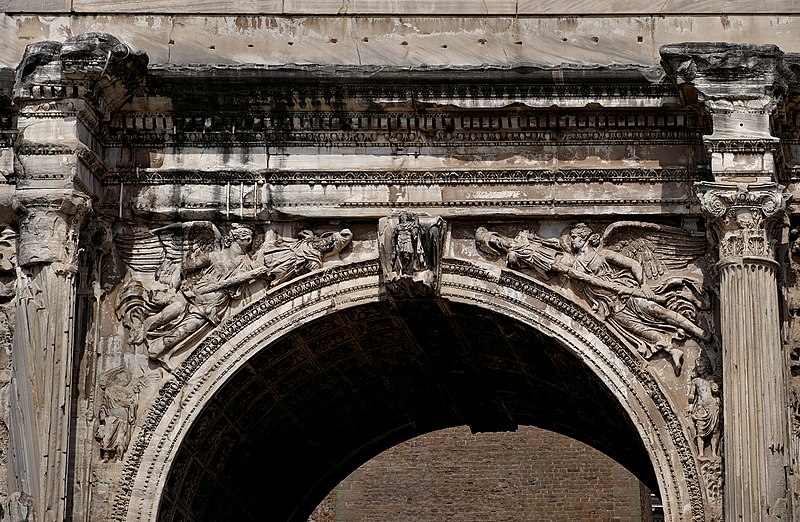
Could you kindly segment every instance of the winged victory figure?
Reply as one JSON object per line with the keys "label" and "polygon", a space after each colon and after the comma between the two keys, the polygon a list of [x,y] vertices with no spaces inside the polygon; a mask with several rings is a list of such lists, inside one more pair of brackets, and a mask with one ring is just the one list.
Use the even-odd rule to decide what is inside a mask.
{"label": "winged victory figure", "polygon": [[256,252],[251,252],[254,236],[253,228],[237,223],[231,225],[229,233],[223,236],[211,221],[193,221],[174,224],[119,239],[117,243],[123,259],[140,277],[129,282],[117,298],[117,314],[130,331],[130,341],[134,344],[146,344],[149,356],[158,359],[163,358],[177,345],[207,325],[217,325],[225,317],[232,300],[240,298],[252,282],[261,280],[268,285],[276,285],[309,271],[321,268],[324,257],[336,254],[350,242],[352,234],[348,228],[318,236],[309,230],[302,231],[297,239],[281,239],[266,243]]}
{"label": "winged victory figure", "polygon": [[705,235],[653,223],[622,221],[607,226],[601,235],[582,222],[566,228],[558,240],[546,239],[528,231],[522,231],[514,238],[509,238],[481,227],[476,230],[476,241],[479,248],[486,253],[505,256],[506,265],[512,268],[533,269],[545,276],[560,274],[574,283],[575,290],[604,321],[627,343],[648,360],[660,351],[669,355],[676,375],[682,371],[684,352],[676,343],[690,336],[705,341],[710,340],[710,334],[697,323],[698,310],[709,308],[710,302],[700,282],[688,277],[671,275],[672,271],[686,268],[691,262],[704,254],[706,246]]}

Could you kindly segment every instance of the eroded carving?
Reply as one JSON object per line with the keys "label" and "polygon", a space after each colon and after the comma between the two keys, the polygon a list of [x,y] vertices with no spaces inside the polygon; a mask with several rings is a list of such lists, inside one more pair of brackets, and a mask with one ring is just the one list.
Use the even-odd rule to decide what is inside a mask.
{"label": "eroded carving", "polygon": [[143,82],[147,72],[148,56],[141,52],[134,52],[126,45],[110,34],[91,32],[68,37],[63,44],[50,41],[35,43],[27,46],[25,53],[17,69],[14,91],[15,98],[22,99],[75,97],[76,92],[89,101],[96,102],[104,108],[115,109],[122,105]]}
{"label": "eroded carving", "polygon": [[711,182],[697,182],[696,186],[700,197],[703,210],[711,219],[717,233],[721,259],[733,257],[760,257],[775,260],[777,224],[781,223],[786,207],[791,195],[785,191],[783,186],[774,183],[742,184]]}
{"label": "eroded carving", "polygon": [[98,386],[101,396],[97,411],[94,428],[94,436],[100,447],[100,457],[103,462],[116,461],[121,461],[128,447],[132,430],[137,417],[137,399],[132,384],[132,377],[125,367],[121,366],[105,372],[98,381]]}
{"label": "eroded carving", "polygon": [[672,275],[671,270],[682,268],[705,252],[705,237],[701,234],[693,234],[676,228],[640,222],[617,222],[607,227],[602,236],[582,222],[565,229],[559,239],[547,239],[527,230],[520,231],[513,239],[481,227],[476,230],[476,241],[479,249],[493,255],[504,255],[507,267],[533,269],[541,276],[550,277],[558,274],[570,282],[577,294],[631,346],[647,360],[661,351],[669,355],[676,375],[681,373],[684,353],[676,344],[690,336],[705,341],[710,340],[710,334],[698,322],[698,311],[709,308],[710,302],[700,282],[689,277]]}
{"label": "eroded carving", "polygon": [[436,291],[438,284],[441,254],[445,228],[445,221],[440,217],[421,217],[416,212],[402,211],[397,218],[382,218],[379,224],[379,242],[386,287],[393,295],[411,297],[427,295]]}
{"label": "eroded carving", "polygon": [[[14,330],[15,307],[14,298],[16,294],[15,284],[16,280],[16,234],[11,227],[5,226],[0,233],[0,476],[6,476],[8,472],[8,462],[10,446],[9,432],[10,422],[9,397],[12,374],[12,366],[11,361]],[[0,505],[9,506],[9,486],[6,480],[0,480]]]}
{"label": "eroded carving", "polygon": [[121,253],[130,267],[141,274],[129,282],[119,295],[117,301],[117,315],[129,329],[131,344],[146,345],[148,355],[154,358],[163,358],[178,344],[187,339],[207,325],[218,325],[225,316],[232,301],[242,298],[251,283],[259,279],[267,286],[280,284],[296,276],[322,267],[324,256],[338,254],[349,242],[353,234],[347,229],[318,236],[309,230],[303,230],[295,241],[274,238],[265,242],[258,252],[251,252],[255,232],[250,226],[234,223],[224,237],[217,227],[209,221],[194,221],[169,225],[130,237],[119,238],[118,243]]}
{"label": "eroded carving", "polygon": [[[688,395],[689,407],[689,415],[694,424],[697,449],[700,459],[708,458],[713,459],[720,459],[719,447],[721,434],[721,387],[719,379],[714,375],[710,359],[703,354],[697,361],[691,375]],[[706,457],[706,446],[710,446],[710,455]]]}

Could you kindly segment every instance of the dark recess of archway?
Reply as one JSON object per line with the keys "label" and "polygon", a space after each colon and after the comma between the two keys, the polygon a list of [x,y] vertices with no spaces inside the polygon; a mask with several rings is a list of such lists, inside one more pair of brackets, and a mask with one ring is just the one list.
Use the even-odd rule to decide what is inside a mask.
{"label": "dark recess of archway", "polygon": [[629,469],[653,491],[659,490],[649,457],[628,416],[596,375],[572,353],[547,336],[518,321],[472,306],[442,301],[371,304],[334,313],[301,328],[266,347],[233,376],[202,411],[178,451],[161,498],[159,521],[305,520],[322,498],[353,470],[382,451],[412,437],[447,427],[469,425],[473,431],[509,431],[524,423],[559,432],[593,446]]}

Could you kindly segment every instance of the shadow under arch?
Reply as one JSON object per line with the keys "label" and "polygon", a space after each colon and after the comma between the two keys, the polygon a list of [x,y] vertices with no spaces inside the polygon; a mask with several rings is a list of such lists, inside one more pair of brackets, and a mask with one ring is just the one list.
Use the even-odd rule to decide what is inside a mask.
{"label": "shadow under arch", "polygon": [[436,429],[466,424],[479,431],[508,430],[525,423],[556,431],[594,446],[627,467],[652,489],[659,490],[670,520],[705,520],[702,491],[689,444],[675,412],[655,379],[603,324],[580,307],[540,283],[515,272],[493,270],[460,260],[444,261],[440,299],[413,303],[394,303],[381,299],[378,261],[339,266],[306,277],[259,300],[214,331],[163,387],[125,461],[125,487],[115,501],[117,520],[258,520],[268,513],[275,519],[303,520],[327,492],[362,463],[399,442]]}

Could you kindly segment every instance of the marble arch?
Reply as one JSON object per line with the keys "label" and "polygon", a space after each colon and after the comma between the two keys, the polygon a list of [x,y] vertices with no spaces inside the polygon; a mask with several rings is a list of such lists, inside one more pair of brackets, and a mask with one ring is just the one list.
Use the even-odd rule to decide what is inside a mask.
{"label": "marble arch", "polygon": [[[162,387],[159,400],[148,410],[145,428],[134,433],[135,446],[125,461],[125,477],[128,482],[121,490],[132,494],[117,496],[115,510],[118,520],[156,520],[159,502],[173,460],[187,432],[204,407],[242,365],[284,335],[301,330],[306,324],[336,311],[381,301],[378,261],[372,260],[349,266],[340,266],[307,276],[259,299],[210,334],[195,353],[175,371],[175,377]],[[670,520],[705,520],[709,507],[703,495],[704,480],[692,457],[691,445],[678,417],[676,407],[662,390],[655,374],[643,367],[616,336],[586,311],[565,297],[530,278],[509,271],[497,272],[488,267],[446,258],[443,262],[441,295],[444,300],[479,307],[507,316],[539,330],[573,353],[599,377],[630,418],[650,457],[667,515]]]}
{"label": "marble arch", "polygon": [[506,318],[556,339],[605,382],[636,428],[674,520],[788,520],[800,510],[800,222],[793,202],[800,192],[800,9],[778,0],[719,14],[727,5],[670,0],[657,14],[643,2],[629,2],[624,13],[606,1],[588,16],[552,2],[417,2],[405,12],[388,2],[321,2],[312,14],[300,1],[266,2],[261,13],[244,16],[240,2],[177,15],[174,0],[126,3],[125,10],[95,0],[10,1],[0,15],[0,265],[0,456],[0,522],[153,518],[155,498],[190,420],[254,351],[293,328],[383,303],[440,303]]}

